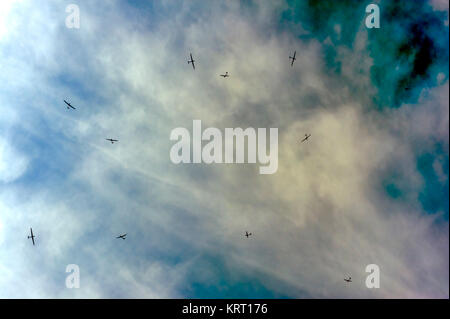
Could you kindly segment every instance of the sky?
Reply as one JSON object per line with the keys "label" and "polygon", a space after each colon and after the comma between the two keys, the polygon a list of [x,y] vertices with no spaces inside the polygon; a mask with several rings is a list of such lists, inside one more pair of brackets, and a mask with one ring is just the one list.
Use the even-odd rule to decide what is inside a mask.
{"label": "sky", "polygon": [[[0,298],[449,298],[449,46],[448,1],[291,1],[137,1],[61,1],[1,0],[0,13]],[[259,175],[259,164],[174,164],[170,159],[171,131],[179,126],[192,130],[193,120],[201,120],[203,128],[278,128],[278,170],[273,175]],[[380,7],[380,28],[367,29],[365,7],[372,2]],[[80,266],[80,288],[66,288],[66,268],[70,263]],[[366,284],[368,264],[379,265],[381,287],[369,289]],[[66,27],[67,5],[76,4],[80,12],[80,28]],[[35,247],[27,237],[31,226],[37,239]],[[191,51],[196,62],[195,72],[187,62]],[[66,110],[63,100],[70,101],[77,110]],[[289,58],[295,50],[297,59],[292,67]],[[312,136],[306,143],[299,142],[307,132]],[[118,142],[111,145],[105,138],[117,138]],[[115,237],[127,232],[126,241]],[[352,276],[351,285],[342,279]],[[230,78],[218,76],[228,71]],[[253,234],[245,239],[245,230]]]}

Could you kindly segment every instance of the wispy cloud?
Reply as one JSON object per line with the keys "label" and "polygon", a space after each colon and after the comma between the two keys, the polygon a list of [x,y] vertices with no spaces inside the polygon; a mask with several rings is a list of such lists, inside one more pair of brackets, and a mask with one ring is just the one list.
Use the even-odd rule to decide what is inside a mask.
{"label": "wispy cloud", "polygon": [[[119,0],[103,4],[80,1],[81,29],[65,28],[65,5],[51,0],[44,5],[25,1],[11,3],[0,21],[15,21],[0,33],[0,106],[2,114],[0,121],[0,273],[0,297],[170,298],[175,297],[316,297],[333,298],[448,297],[448,211],[426,212],[419,197],[427,185],[417,165],[418,155],[433,151],[436,143],[443,145],[443,159],[433,166],[444,186],[448,181],[448,95],[448,70],[441,70],[445,77],[433,85],[416,86],[419,98],[392,108],[379,108],[375,96],[382,93],[371,76],[374,60],[369,31],[358,24],[350,47],[332,38],[316,36],[303,20],[290,24],[300,26],[302,36],[278,24],[288,5],[281,1],[257,4],[200,1],[156,2],[140,8]],[[192,119],[201,119],[204,127],[279,127],[279,169],[275,175],[258,175],[258,165],[173,165],[169,158],[171,129],[192,126]],[[381,289],[367,289],[365,285],[365,265],[376,262],[381,268]],[[81,288],[65,289],[65,266],[74,263],[81,267]],[[326,49],[331,46],[336,53],[334,62],[341,64],[339,72],[327,62]],[[398,188],[402,198],[391,197],[385,188],[387,179]],[[32,247],[25,239],[30,226],[37,234],[37,247]],[[197,63],[195,72],[186,62],[191,51]],[[61,100],[69,99],[78,110],[67,111]],[[292,68],[287,57],[296,49],[298,59]],[[313,134],[307,144],[297,143],[306,132]],[[127,241],[115,240],[115,235],[128,232]],[[349,287],[342,278],[350,274],[355,279]],[[120,139],[116,145],[106,142],[106,136]],[[249,241],[242,237],[246,229],[254,234]],[[218,77],[227,70],[231,78]]]}

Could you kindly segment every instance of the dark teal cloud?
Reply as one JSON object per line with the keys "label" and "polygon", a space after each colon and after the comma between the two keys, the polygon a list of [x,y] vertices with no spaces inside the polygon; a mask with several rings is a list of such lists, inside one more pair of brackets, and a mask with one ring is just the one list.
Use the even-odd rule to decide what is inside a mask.
{"label": "dark teal cloud", "polygon": [[210,254],[203,256],[196,261],[197,267],[193,267],[187,277],[189,280],[187,283],[186,288],[182,289],[181,295],[187,298],[203,298],[210,299],[223,298],[227,299],[240,298],[247,299],[251,298],[262,299],[280,298],[282,299],[293,298],[290,296],[267,289],[261,282],[260,278],[261,274],[251,273],[251,269],[242,269],[236,272],[226,266],[228,262],[219,254]]}
{"label": "dark teal cloud", "polygon": [[[423,177],[424,181],[424,185],[419,195],[419,199],[423,207],[423,209],[429,213],[436,213],[443,212],[443,218],[448,221],[449,215],[449,183],[448,179],[449,169],[449,159],[448,152],[443,152],[442,145],[438,144],[435,151],[436,152],[424,154],[418,157],[417,164],[417,168]],[[436,170],[435,165],[439,165],[443,171],[439,172],[443,175],[441,177]]]}
{"label": "dark teal cloud", "polygon": [[[368,36],[367,53],[373,60],[370,76],[373,85],[378,88],[378,93],[373,97],[374,105],[379,108],[392,107],[399,107],[403,103],[410,103],[417,102],[421,88],[437,86],[437,73],[443,73],[448,79],[449,41],[449,28],[444,23],[446,19],[446,12],[435,11],[426,1],[379,1],[381,29],[368,29]],[[281,23],[286,28],[293,32],[297,32],[299,37],[306,40],[313,38],[323,42],[330,36],[331,43],[324,43],[324,51],[327,66],[338,74],[340,73],[341,63],[353,63],[349,60],[345,61],[336,60],[337,48],[343,46],[353,49],[357,33],[363,28],[366,15],[365,8],[370,2],[345,0],[341,1],[326,0],[322,1],[300,1],[288,0],[289,8],[282,14]],[[340,36],[336,36],[335,25],[340,25],[341,29]],[[310,34],[306,34],[299,28],[299,23]]]}
{"label": "dark teal cloud", "polygon": [[[379,1],[380,13],[380,29],[368,29],[368,41],[365,53],[374,60],[369,75],[372,85],[378,89],[371,99],[375,110],[400,107],[404,104],[417,104],[422,88],[433,88],[449,78],[449,27],[445,24],[447,13],[434,10],[427,1]],[[358,32],[365,29],[366,6],[372,1],[335,0],[307,1],[287,0],[288,9],[283,12],[280,22],[284,29],[295,34],[304,41],[319,40],[322,44],[325,64],[329,71],[339,78],[341,74],[342,63],[354,63],[350,58],[338,56],[338,49],[344,47],[353,50]],[[443,140],[434,150],[432,144],[425,148],[429,151],[424,153],[422,145],[412,145],[417,163],[417,169],[423,178],[424,182],[419,192],[411,187],[411,176],[406,176],[400,166],[393,164],[386,172],[380,172],[379,183],[388,197],[403,203],[417,199],[428,214],[443,213],[444,219],[448,220],[449,205],[448,186],[448,145]],[[440,161],[443,169],[441,173],[447,181],[442,183],[443,176],[439,177],[433,165],[436,161]],[[340,25],[340,34],[336,34],[335,25]],[[439,84],[437,79],[439,73],[443,74]]]}

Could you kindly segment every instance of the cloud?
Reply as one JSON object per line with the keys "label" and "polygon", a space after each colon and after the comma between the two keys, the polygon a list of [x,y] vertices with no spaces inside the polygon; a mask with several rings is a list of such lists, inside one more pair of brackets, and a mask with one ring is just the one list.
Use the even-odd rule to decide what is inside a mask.
{"label": "cloud", "polygon": [[[18,23],[0,42],[4,72],[0,76],[8,94],[1,98],[9,108],[15,108],[8,121],[9,134],[4,143],[11,150],[8,169],[24,179],[0,191],[0,254],[3,291],[1,297],[152,298],[195,297],[207,290],[210,297],[237,296],[251,297],[394,298],[433,297],[448,298],[448,221],[438,222],[436,216],[425,214],[418,198],[424,184],[416,165],[418,150],[430,150],[437,140],[448,148],[448,80],[438,87],[422,89],[421,100],[396,109],[376,110],[372,97],[378,92],[369,79],[374,60],[367,51],[369,37],[365,28],[359,28],[352,48],[333,43],[333,38],[304,40],[276,26],[285,3],[250,5],[220,2],[209,4],[193,1],[176,6],[155,1],[147,14],[120,2],[98,5],[80,2],[81,29],[65,29],[65,7],[52,1],[42,7],[25,1],[7,14]],[[203,127],[279,127],[279,170],[273,176],[258,175],[258,165],[173,165],[169,158],[171,129],[178,127],[191,127],[193,119],[201,119]],[[383,181],[397,174],[408,177],[400,186],[406,194],[404,200],[395,200],[384,191]],[[381,289],[370,290],[365,287],[365,266],[374,262],[381,267]],[[64,287],[66,264],[79,264],[81,273],[81,289],[69,290]],[[340,74],[329,71],[323,49],[330,45],[336,46],[336,58],[342,65]],[[25,237],[31,225],[37,234],[37,247],[30,246]],[[78,109],[69,113],[61,101],[68,98]],[[186,62],[190,51],[196,60],[195,72]],[[298,59],[292,68],[287,57],[296,49]],[[355,285],[346,287],[343,276],[352,275]],[[115,235],[128,232],[127,241],[116,241]],[[305,133],[313,134],[307,143],[297,143]],[[435,165],[441,180],[449,174]],[[247,229],[255,235],[248,241],[242,235]],[[28,165],[20,166],[20,154],[29,159]],[[106,143],[107,136],[119,139],[117,144]],[[231,78],[218,77],[227,70]]]}
{"label": "cloud", "polygon": [[0,137],[0,182],[4,183],[8,183],[13,181],[20,177],[25,171],[27,167],[27,158],[16,151],[7,141]]}

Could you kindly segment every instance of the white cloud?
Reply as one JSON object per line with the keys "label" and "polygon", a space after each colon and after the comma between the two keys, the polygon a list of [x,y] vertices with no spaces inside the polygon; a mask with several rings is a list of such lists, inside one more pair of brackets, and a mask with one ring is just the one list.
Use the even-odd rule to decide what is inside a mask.
{"label": "white cloud", "polygon": [[[64,182],[33,194],[15,188],[1,193],[3,234],[1,244],[10,243],[11,247],[0,252],[0,260],[9,259],[2,269],[9,275],[0,282],[1,287],[12,287],[7,296],[46,297],[112,297],[120,285],[122,297],[178,297],[190,282],[190,269],[206,267],[198,256],[217,253],[227,261],[225,267],[234,273],[258,280],[270,290],[290,296],[341,297],[448,297],[448,287],[442,284],[448,276],[448,227],[433,225],[433,216],[423,216],[419,202],[414,200],[406,205],[388,200],[377,187],[377,177],[394,162],[409,177],[412,191],[420,189],[421,179],[415,167],[412,145],[417,138],[433,137],[448,142],[448,109],[435,101],[448,102],[448,86],[434,89],[417,105],[382,114],[367,112],[368,94],[373,92],[368,76],[372,60],[365,55],[366,31],[360,30],[355,51],[340,49],[337,58],[359,62],[344,66],[342,79],[326,73],[318,41],[305,43],[289,34],[267,32],[279,7],[261,10],[253,17],[233,3],[228,5],[214,4],[207,10],[190,10],[199,3],[192,2],[149,30],[135,29],[138,23],[123,17],[116,2],[105,11],[98,5],[83,4],[81,30],[63,29],[64,17],[45,32],[40,23],[57,15],[50,8],[30,17],[30,23],[38,28],[30,35],[19,30],[25,47],[34,53],[33,43],[41,43],[36,54],[25,60],[9,56],[9,61],[22,70],[26,80],[10,82],[9,87],[24,94],[26,99],[36,101],[29,109],[10,98],[23,122],[20,127],[43,141],[54,132],[78,157],[65,159],[73,163],[72,171],[64,172]],[[170,131],[179,126],[190,127],[193,119],[201,119],[203,124],[218,127],[279,127],[279,171],[272,176],[259,176],[257,165],[173,165],[169,159]],[[43,261],[43,275],[28,268],[27,245],[23,233],[31,224],[39,230],[39,243],[34,258],[50,255],[55,262]],[[60,291],[64,281],[64,269],[68,263],[80,263],[82,278],[80,291]],[[368,290],[364,285],[366,264],[377,263],[381,269],[381,290]],[[7,172],[16,171],[14,179],[27,167],[8,145],[10,156]],[[85,88],[67,87],[51,79],[61,73]],[[60,103],[65,96],[71,96],[78,110],[68,113]],[[37,292],[28,292],[18,279],[31,277]],[[115,241],[114,235],[127,231],[130,237],[124,243]],[[198,63],[195,72],[186,62],[190,51]],[[292,69],[287,58],[296,49],[298,60]],[[342,278],[350,273],[354,279],[353,287],[345,286]],[[307,143],[299,144],[297,140],[307,132],[313,135]],[[20,190],[30,195],[24,203],[14,195]],[[205,285],[214,285],[214,276],[203,275]],[[254,238],[245,241],[241,234],[246,230],[253,232]],[[113,146],[103,140],[111,136],[120,140]],[[13,69],[7,68],[3,79],[13,78]],[[85,100],[89,87],[97,98]],[[230,79],[221,79],[219,73],[230,72]],[[22,234],[13,242],[10,238],[16,232]],[[178,257],[182,262],[166,261]],[[50,129],[40,122],[51,123]]]}
{"label": "white cloud", "polygon": [[8,183],[13,181],[20,177],[26,170],[28,164],[28,160],[25,156],[18,153],[10,144],[6,139],[0,138],[0,182],[4,183]]}

